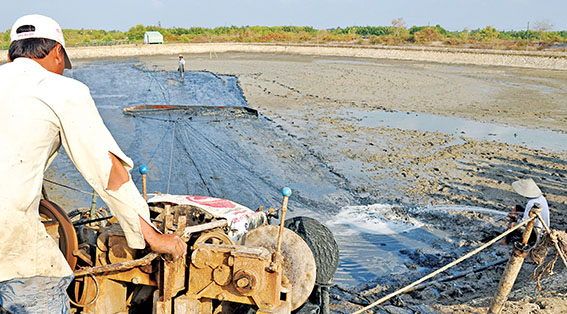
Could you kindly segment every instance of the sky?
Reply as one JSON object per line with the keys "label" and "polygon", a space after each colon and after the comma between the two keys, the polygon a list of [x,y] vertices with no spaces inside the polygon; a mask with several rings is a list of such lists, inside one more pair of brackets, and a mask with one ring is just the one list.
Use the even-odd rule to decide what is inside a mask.
{"label": "sky", "polygon": [[433,26],[438,24],[451,31],[482,28],[492,26],[499,30],[523,30],[530,24],[532,29],[537,22],[546,22],[552,25],[554,30],[567,30],[567,0],[399,0],[395,1],[363,0],[203,0],[199,1],[185,0],[112,0],[82,1],[78,0],[26,0],[23,4],[16,1],[6,1],[1,5],[0,16],[0,30],[4,31],[10,29],[14,21],[20,16],[33,13],[47,15],[58,21],[62,28],[118,30],[125,31],[136,25],[160,25],[164,27],[203,27],[260,25],[265,26],[312,26],[318,29],[352,26],[390,26],[393,19],[402,18],[408,27],[429,25]]}

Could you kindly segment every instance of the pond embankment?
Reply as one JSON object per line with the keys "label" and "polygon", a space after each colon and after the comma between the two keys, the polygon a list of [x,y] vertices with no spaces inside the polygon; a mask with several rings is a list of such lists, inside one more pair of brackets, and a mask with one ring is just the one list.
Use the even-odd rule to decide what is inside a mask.
{"label": "pond embankment", "polygon": [[[71,59],[83,59],[117,57],[163,55],[184,53],[188,54],[237,52],[252,53],[283,53],[287,54],[344,57],[407,60],[460,64],[488,65],[563,70],[567,70],[567,52],[545,52],[509,51],[451,48],[427,47],[401,47],[379,46],[298,44],[273,43],[193,43],[185,44],[145,45],[140,44],[130,45],[90,47],[70,47],[66,48]],[[0,62],[7,62],[6,54],[0,57]]]}

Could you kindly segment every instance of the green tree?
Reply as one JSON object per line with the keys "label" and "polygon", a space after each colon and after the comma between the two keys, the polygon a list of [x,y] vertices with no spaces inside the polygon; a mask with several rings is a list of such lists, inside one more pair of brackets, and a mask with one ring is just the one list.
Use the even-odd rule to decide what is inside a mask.
{"label": "green tree", "polygon": [[493,40],[498,38],[500,32],[495,29],[491,26],[487,26],[487,27],[481,30],[477,33],[475,35],[476,39],[478,39],[482,41],[488,41]]}
{"label": "green tree", "polygon": [[142,40],[146,31],[146,29],[143,25],[139,24],[137,26],[130,28],[131,29],[127,32],[126,33],[127,37],[132,40]]}

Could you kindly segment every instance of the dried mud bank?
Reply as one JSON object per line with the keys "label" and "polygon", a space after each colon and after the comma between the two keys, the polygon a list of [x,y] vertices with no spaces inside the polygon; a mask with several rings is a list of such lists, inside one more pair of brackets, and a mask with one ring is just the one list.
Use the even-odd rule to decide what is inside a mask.
{"label": "dried mud bank", "polygon": [[[487,208],[504,213],[524,200],[513,192],[509,184],[518,178],[531,177],[537,181],[550,202],[553,228],[567,230],[567,155],[565,151],[550,149],[530,149],[525,146],[473,139],[465,132],[451,134],[423,131],[418,127],[370,126],[363,123],[365,114],[376,112],[417,112],[562,132],[567,132],[567,71],[479,66],[460,66],[412,61],[379,60],[363,58],[299,56],[276,54],[250,54],[232,53],[212,55],[208,53],[186,57],[190,70],[236,75],[249,104],[271,119],[333,171],[342,176],[359,199],[369,204],[386,202],[398,206],[398,213],[427,223],[426,228],[445,231],[451,248],[435,254],[419,250],[403,252],[413,261],[404,265],[411,271],[374,279],[348,292],[334,288],[333,310],[337,313],[347,313],[384,295],[461,256],[502,232],[508,223],[503,215],[489,215],[451,210],[447,212],[414,211],[410,208],[434,205],[467,206]],[[456,280],[436,283],[397,298],[377,309],[375,313],[485,313],[503,270],[503,263],[483,271],[470,273]],[[539,293],[531,276],[535,265],[526,263],[503,313],[559,313],[566,310],[567,292],[561,282],[566,279],[561,264],[552,277],[542,279],[543,291]],[[498,244],[452,270],[462,271],[507,258],[511,247]],[[175,57],[140,57],[148,68],[171,71],[175,69]],[[289,152],[289,162],[295,162],[294,156],[304,152]]]}
{"label": "dried mud bank", "polygon": [[[460,64],[488,65],[561,70],[567,69],[567,53],[557,52],[528,52],[443,48],[419,47],[350,46],[343,45],[277,44],[220,43],[196,43],[192,44],[136,45],[128,45],[105,47],[66,47],[71,59],[84,59],[118,57],[146,56],[159,55],[172,55],[182,53],[190,54],[239,52],[246,53],[268,53],[340,57],[406,60]],[[4,53],[0,58],[0,63],[8,61]]]}

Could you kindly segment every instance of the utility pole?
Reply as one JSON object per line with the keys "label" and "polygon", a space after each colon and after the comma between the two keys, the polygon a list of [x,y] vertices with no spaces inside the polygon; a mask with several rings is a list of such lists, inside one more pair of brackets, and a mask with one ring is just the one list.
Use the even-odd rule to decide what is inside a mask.
{"label": "utility pole", "polygon": [[529,36],[529,24],[530,24],[528,20],[527,25],[526,40],[526,45],[525,49],[526,51],[528,50]]}

